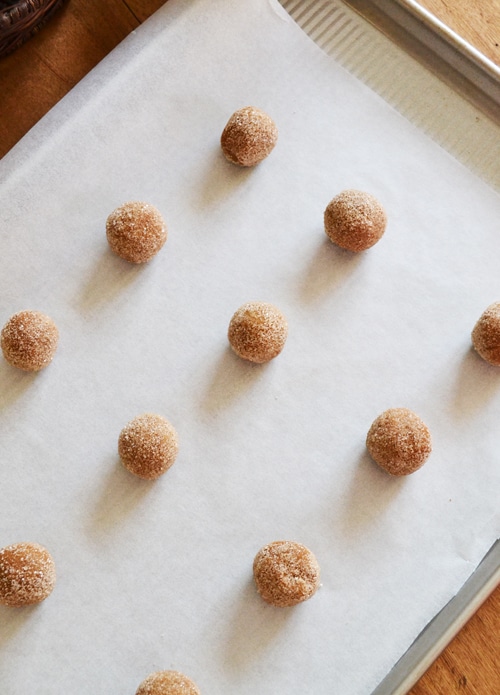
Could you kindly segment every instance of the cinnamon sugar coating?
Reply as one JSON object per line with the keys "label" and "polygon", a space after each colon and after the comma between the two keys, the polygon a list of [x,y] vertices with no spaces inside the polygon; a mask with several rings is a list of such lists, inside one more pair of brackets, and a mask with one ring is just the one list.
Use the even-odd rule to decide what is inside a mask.
{"label": "cinnamon sugar coating", "polygon": [[411,410],[404,408],[394,408],[385,411],[375,419],[368,432],[366,440],[366,445],[371,456],[378,465],[392,475],[397,476],[402,476],[410,474],[419,469],[427,461],[432,449],[431,435],[428,428],[422,420]]}
{"label": "cinnamon sugar coating", "polygon": [[381,238],[385,231],[387,222],[385,210],[376,198],[371,194],[356,190],[345,190],[330,201],[324,213],[324,223],[325,231],[330,240],[340,247],[352,252],[360,252],[371,247]]}
{"label": "cinnamon sugar coating", "polygon": [[488,306],[478,320],[473,329],[471,337],[473,346],[479,355],[488,363],[495,366],[500,366],[500,302],[496,302]]}
{"label": "cinnamon sugar coating", "polygon": [[248,106],[237,111],[231,116],[224,129],[221,136],[221,148],[226,158],[231,162],[238,165],[248,167],[256,165],[268,156],[275,146],[278,138],[278,130],[273,120],[264,111],[252,106]]}
{"label": "cinnamon sugar coating", "polygon": [[148,676],[140,685],[136,692],[136,695],[201,695],[200,691],[193,681],[178,671],[168,670],[154,673]]}
{"label": "cinnamon sugar coating", "polygon": [[116,254],[127,261],[137,264],[147,262],[160,251],[167,239],[167,229],[161,213],[153,206],[147,203],[139,202],[128,202],[113,211],[108,217],[106,223],[106,234],[109,245]]}
{"label": "cinnamon sugar coating", "polygon": [[49,552],[41,545],[34,543],[18,543],[0,549],[0,604],[16,607],[39,603],[48,597],[54,588],[56,579],[55,564]]}
{"label": "cinnamon sugar coating", "polygon": [[132,473],[141,478],[151,480],[160,477],[172,466],[176,458],[179,446],[176,430],[166,419],[159,415],[147,413],[136,417],[123,428],[119,436],[118,447],[118,452],[124,466]]}
{"label": "cinnamon sugar coating", "polygon": [[281,352],[285,344],[288,333],[288,324],[282,313],[271,303],[251,302],[243,305],[235,312],[230,322],[228,330],[228,340],[234,352],[244,359],[257,363],[268,362]]}
{"label": "cinnamon sugar coating", "polygon": [[1,349],[6,360],[13,366],[26,371],[39,371],[47,366],[52,360],[58,347],[59,335],[57,327],[51,318],[38,311],[22,311],[13,315],[4,326],[1,333]]}
{"label": "cinnamon sugar coating", "polygon": [[253,574],[257,589],[264,601],[275,606],[282,607],[293,606],[312,597],[320,585],[320,569],[314,554],[302,544],[290,541],[275,541],[260,549],[253,562]]}

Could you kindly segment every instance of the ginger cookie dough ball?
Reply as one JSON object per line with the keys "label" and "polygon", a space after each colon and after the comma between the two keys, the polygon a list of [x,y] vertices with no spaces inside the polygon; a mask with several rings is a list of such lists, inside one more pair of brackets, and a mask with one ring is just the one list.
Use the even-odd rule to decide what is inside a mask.
{"label": "ginger cookie dough ball", "polygon": [[422,467],[433,449],[429,430],[423,421],[414,413],[410,410],[405,408],[394,408],[387,410],[377,417],[369,429],[366,440],[366,445],[370,454],[377,464],[393,476],[402,476],[410,474]]}
{"label": "ginger cookie dough ball", "polygon": [[59,335],[58,329],[51,318],[38,311],[22,311],[13,315],[4,326],[1,333],[1,346],[4,357],[11,365],[25,371],[38,371],[44,368],[52,361],[58,345]]}
{"label": "ginger cookie dough ball", "polygon": [[275,541],[260,549],[253,562],[253,573],[258,592],[267,603],[280,607],[293,606],[312,597],[319,587],[320,583],[320,569],[317,561],[313,553],[303,545],[292,541]]}
{"label": "ginger cookie dough ball", "polygon": [[281,312],[273,305],[269,303],[251,302],[243,305],[235,312],[230,322],[228,332],[228,340],[235,353],[244,359],[257,363],[263,363],[271,360],[281,352],[286,342],[288,331],[287,321]]}
{"label": "ginger cookie dough ball", "polygon": [[352,252],[360,252],[373,246],[383,236],[387,222],[386,214],[383,207],[373,195],[357,190],[345,190],[330,201],[324,213],[324,223],[325,231],[330,240],[340,247]]}
{"label": "ginger cookie dough ball", "polygon": [[54,587],[56,579],[55,564],[49,552],[41,545],[34,543],[18,543],[0,549],[0,604],[17,607],[39,603],[50,595]]}
{"label": "ginger cookie dough ball", "polygon": [[128,202],[114,210],[106,220],[106,234],[109,245],[116,254],[127,261],[138,264],[147,262],[158,253],[167,240],[167,229],[161,213],[153,206],[147,203],[139,202]]}
{"label": "ginger cookie dough ball", "polygon": [[158,478],[172,466],[178,453],[178,437],[175,429],[166,419],[159,415],[147,413],[136,417],[123,428],[119,436],[118,452],[124,466],[132,473],[141,478],[150,480]]}
{"label": "ginger cookie dough ball", "polygon": [[472,332],[472,343],[475,349],[482,358],[490,364],[496,366],[500,366],[500,302],[496,302],[487,307],[476,323]]}
{"label": "ginger cookie dough ball", "polygon": [[186,676],[179,672],[171,670],[167,670],[154,673],[148,676],[140,685],[135,695],[200,695],[200,691],[196,685]]}
{"label": "ginger cookie dough ball", "polygon": [[273,120],[263,111],[250,105],[237,111],[229,119],[221,135],[221,148],[226,158],[232,163],[247,167],[256,165],[268,156],[276,144],[278,136],[278,130]]}

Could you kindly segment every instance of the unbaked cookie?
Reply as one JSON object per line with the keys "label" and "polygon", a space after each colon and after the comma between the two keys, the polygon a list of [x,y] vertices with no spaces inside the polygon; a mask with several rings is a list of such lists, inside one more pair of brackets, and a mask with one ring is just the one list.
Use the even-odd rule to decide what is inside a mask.
{"label": "unbaked cookie", "polygon": [[113,211],[108,217],[106,223],[106,234],[110,248],[120,257],[130,262],[138,264],[147,262],[159,252],[167,240],[167,229],[161,213],[152,205],[142,202],[128,202]]}
{"label": "unbaked cookie", "polygon": [[54,589],[56,578],[55,564],[51,555],[44,547],[36,543],[18,543],[0,549],[0,604],[17,607],[39,603],[48,597]]}
{"label": "unbaked cookie", "polygon": [[324,212],[324,225],[325,231],[330,240],[340,247],[352,252],[360,252],[369,248],[379,241],[386,229],[387,219],[384,208],[374,196],[366,192],[355,190],[345,190],[331,200]]}
{"label": "unbaked cookie", "polygon": [[38,371],[44,368],[52,361],[58,346],[59,334],[57,327],[51,318],[38,311],[22,311],[13,315],[4,326],[1,333],[1,349],[6,360],[13,366],[26,371]]}
{"label": "unbaked cookie", "polygon": [[252,302],[243,305],[235,312],[230,322],[228,330],[228,340],[234,352],[244,359],[257,363],[268,362],[281,352],[285,344],[288,333],[288,325],[286,319],[279,309],[270,303]]}
{"label": "unbaked cookie", "polygon": [[402,476],[410,474],[419,469],[427,460],[432,450],[432,445],[430,431],[423,421],[411,410],[404,408],[393,408],[387,410],[377,417],[369,429],[366,440],[366,445],[370,454],[376,463],[389,473],[395,476]]}
{"label": "unbaked cookie", "polygon": [[492,365],[496,366],[500,366],[500,302],[496,302],[487,307],[478,320],[473,329],[471,338],[474,348],[483,359]]}
{"label": "unbaked cookie", "polygon": [[118,452],[124,466],[132,473],[140,478],[152,480],[161,476],[173,465],[179,450],[177,432],[169,421],[159,415],[146,413],[135,418],[124,427],[119,435]]}
{"label": "unbaked cookie", "polygon": [[268,156],[275,146],[278,138],[278,130],[273,120],[264,111],[252,106],[248,106],[237,111],[231,116],[224,129],[221,136],[221,148],[226,158],[232,163],[247,167],[256,165]]}
{"label": "unbaked cookie", "polygon": [[154,673],[148,676],[140,685],[136,692],[136,695],[200,695],[200,691],[193,681],[178,671],[168,670]]}
{"label": "unbaked cookie", "polygon": [[290,541],[275,541],[260,549],[253,562],[253,574],[257,589],[262,598],[268,603],[280,607],[287,607],[296,605],[312,597],[320,585],[320,569],[314,554],[302,544]]}

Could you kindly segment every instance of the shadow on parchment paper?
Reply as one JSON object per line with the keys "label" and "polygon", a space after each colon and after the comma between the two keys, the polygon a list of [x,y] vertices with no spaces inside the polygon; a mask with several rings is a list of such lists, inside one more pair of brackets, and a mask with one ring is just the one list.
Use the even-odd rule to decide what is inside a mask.
{"label": "shadow on parchment paper", "polygon": [[112,457],[107,465],[104,461],[103,466],[108,465],[109,471],[98,496],[94,508],[90,510],[89,529],[92,536],[106,536],[112,528],[119,525],[147,496],[154,485],[156,481],[142,480],[125,469],[118,457]]}
{"label": "shadow on parchment paper", "polygon": [[40,606],[40,604],[27,605],[29,606],[18,607],[0,606],[0,656],[4,647],[19,631],[30,619]]}
{"label": "shadow on parchment paper", "polygon": [[[12,404],[32,385],[35,379],[44,378],[41,372],[26,372],[19,369],[8,364],[2,356],[0,356],[0,412]],[[46,368],[50,370],[50,365]]]}
{"label": "shadow on parchment paper", "polygon": [[500,392],[500,368],[489,364],[481,358],[471,345],[464,355],[458,370],[455,393],[451,404],[452,414],[458,418],[464,418],[473,414],[487,405],[490,400]]}
{"label": "shadow on parchment paper", "polygon": [[300,299],[308,303],[318,301],[324,296],[330,293],[343,283],[348,276],[363,262],[363,254],[349,252],[333,244],[326,236],[323,230],[317,230],[318,242],[315,253],[309,261],[302,278],[298,283],[298,288]]}
{"label": "shadow on parchment paper", "polygon": [[230,163],[224,156],[220,148],[216,148],[213,152],[205,167],[202,172],[202,178],[198,183],[193,186],[194,193],[193,198],[193,206],[201,211],[209,209],[212,207],[217,207],[222,200],[230,195],[244,184],[252,174],[254,167],[243,167]]}
{"label": "shadow on parchment paper", "polygon": [[201,409],[210,414],[214,414],[218,411],[228,408],[235,400],[247,393],[251,386],[261,378],[268,367],[269,363],[260,364],[252,363],[237,356],[229,346],[220,355],[212,370],[211,380],[201,400]]}
{"label": "shadow on parchment paper", "polygon": [[385,510],[389,508],[392,500],[396,498],[406,482],[406,476],[392,476],[381,469],[372,459],[366,449],[360,452],[351,482],[343,497],[343,503],[341,517],[341,529],[346,536],[355,536],[362,532],[376,519],[383,515]]}
{"label": "shadow on parchment paper", "polygon": [[[77,298],[77,306],[83,310],[90,310],[111,301],[136,280],[140,275],[143,268],[149,263],[136,264],[128,262],[114,254],[110,249],[106,246],[94,267],[89,277]],[[154,262],[153,258],[150,262]]]}
{"label": "shadow on parchment paper", "polygon": [[224,643],[222,656],[225,667],[234,672],[239,673],[257,659],[261,653],[265,652],[278,634],[285,630],[293,611],[300,610],[301,605],[288,608],[273,607],[264,602],[257,592],[253,577],[249,577],[240,594],[231,607],[227,607],[228,615],[232,610],[232,615],[229,619],[229,630]]}

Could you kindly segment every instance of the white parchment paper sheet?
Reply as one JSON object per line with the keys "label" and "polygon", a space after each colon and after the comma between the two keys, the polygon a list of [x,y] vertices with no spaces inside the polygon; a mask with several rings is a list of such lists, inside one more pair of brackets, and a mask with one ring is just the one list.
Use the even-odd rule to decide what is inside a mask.
{"label": "white parchment paper sheet", "polygon": [[[58,583],[52,596],[39,607],[17,610],[0,607],[0,684],[5,695],[85,693],[132,694],[148,672],[171,667],[195,679],[204,695],[369,694],[432,617],[462,585],[498,535],[500,372],[484,363],[470,348],[470,330],[485,307],[500,298],[499,196],[318,49],[273,1],[172,0],[93,72],[0,165],[1,238],[0,307],[2,324],[16,311],[32,307],[53,316],[61,332],[60,348],[52,365],[39,375],[22,374],[0,361],[0,546],[29,539],[50,548],[58,567]],[[253,586],[251,568],[254,555],[263,544],[286,537],[311,547],[322,568],[322,589],[309,601],[293,609],[276,609],[262,603]],[[372,463],[363,448],[367,429],[381,411],[398,405],[414,409],[433,431],[434,451],[426,466],[408,479],[391,479]],[[155,484],[137,480],[123,469],[116,455],[117,436],[128,419],[147,411],[165,414],[179,431],[181,450],[175,466]],[[325,238],[322,227],[323,208],[338,191],[349,187],[372,191],[385,206],[390,220],[384,238],[368,252],[356,256],[340,251]],[[107,214],[126,200],[146,200],[165,215],[170,237],[159,256],[145,267],[132,267],[108,251],[104,231]],[[269,365],[255,366],[237,359],[226,345],[227,324],[236,307],[249,300],[273,301],[289,319],[289,338],[283,353]],[[273,155],[252,171],[227,164],[218,149],[221,130],[233,110],[251,104],[264,108],[278,123],[280,138]]]}

